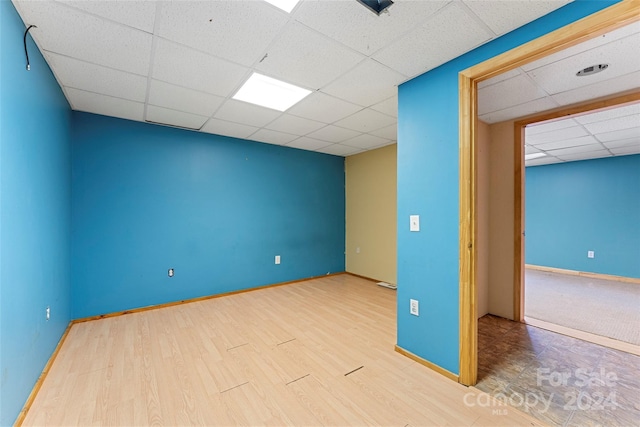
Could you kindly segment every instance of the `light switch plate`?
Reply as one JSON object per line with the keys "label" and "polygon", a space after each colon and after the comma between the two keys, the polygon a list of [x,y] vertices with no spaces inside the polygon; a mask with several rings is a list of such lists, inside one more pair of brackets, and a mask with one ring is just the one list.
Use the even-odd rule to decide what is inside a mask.
{"label": "light switch plate", "polygon": [[281,263],[281,259],[280,255],[276,255],[275,258],[275,264],[279,264]]}
{"label": "light switch plate", "polygon": [[420,219],[419,215],[410,215],[410,231],[415,232],[420,231]]}

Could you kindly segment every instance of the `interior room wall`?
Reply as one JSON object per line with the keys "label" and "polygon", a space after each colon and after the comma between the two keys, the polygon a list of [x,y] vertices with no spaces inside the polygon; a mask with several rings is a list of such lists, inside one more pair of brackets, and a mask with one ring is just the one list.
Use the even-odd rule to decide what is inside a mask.
{"label": "interior room wall", "polygon": [[489,200],[490,188],[490,144],[491,138],[489,125],[481,121],[478,121],[477,132],[477,189],[476,193],[477,207],[477,249],[476,272],[477,276],[476,280],[477,290],[477,314],[479,318],[489,313],[489,263],[491,255],[489,238],[491,237],[489,225],[490,213],[490,204]]}
{"label": "interior room wall", "polygon": [[[572,270],[636,278],[640,278],[640,154],[530,167],[526,168],[526,220],[525,261],[529,264]],[[595,252],[595,258],[588,258],[587,253],[591,250]]]}
{"label": "interior room wall", "polygon": [[489,312],[495,315],[514,320],[513,306],[514,302],[514,265],[515,261],[514,246],[514,135],[514,121],[507,121],[490,125],[490,162],[491,166],[489,176],[490,183],[489,202],[489,250],[490,254],[488,268],[489,284]]}
{"label": "interior room wall", "polygon": [[[455,374],[459,373],[459,184],[459,109],[458,76],[461,71],[557,29],[615,3],[608,1],[575,1],[557,10],[400,85],[398,111],[398,269],[398,346]],[[409,215],[421,214],[421,232],[410,232],[408,224]],[[420,306],[420,317],[409,314],[410,299],[418,299]]]}
{"label": "interior room wall", "polygon": [[396,157],[397,153],[396,144],[347,157],[345,162],[346,168],[346,268],[349,272],[393,284],[397,284],[396,269],[397,254],[396,249],[396,209],[397,201]]}
{"label": "interior room wall", "polygon": [[[344,158],[336,156],[88,114],[74,112],[72,140],[73,187],[72,272],[73,318],[79,318],[345,271],[345,199]],[[167,277],[169,268],[174,268],[175,277]],[[281,264],[275,265],[275,255],[281,256]]]}
{"label": "interior room wall", "polygon": [[[27,72],[23,41],[24,25],[10,2],[0,1],[0,248],[0,426],[13,424],[70,320],[70,200],[71,196],[70,149],[70,108],[52,73],[31,38],[27,37],[31,70]],[[46,309],[50,306],[50,320],[46,320]]]}

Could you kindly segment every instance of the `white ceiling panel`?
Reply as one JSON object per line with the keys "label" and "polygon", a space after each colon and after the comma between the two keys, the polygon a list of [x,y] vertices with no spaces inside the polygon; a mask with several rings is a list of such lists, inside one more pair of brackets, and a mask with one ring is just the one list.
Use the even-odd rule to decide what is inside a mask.
{"label": "white ceiling panel", "polygon": [[594,136],[588,134],[583,136],[578,137],[554,138],[550,137],[545,140],[547,141],[538,142],[529,137],[526,137],[526,144],[545,151],[550,150],[571,147],[598,143]]}
{"label": "white ceiling panel", "polygon": [[316,150],[331,145],[329,142],[323,141],[307,137],[301,137],[286,145],[289,147],[291,147],[309,150]]}
{"label": "white ceiling panel", "polygon": [[596,151],[601,151],[605,148],[602,144],[596,143],[594,144],[582,145],[578,146],[558,149],[548,151],[548,154],[554,156],[561,156],[571,154],[582,153],[586,153]]}
{"label": "white ceiling panel", "polygon": [[518,75],[518,76],[478,90],[478,114],[482,115],[501,110],[545,97],[547,95],[541,88],[536,85],[525,75]]}
{"label": "white ceiling panel", "polygon": [[557,163],[562,163],[563,161],[554,157],[542,157],[544,158],[540,158],[526,161],[525,164],[527,167],[532,166],[538,166]]}
{"label": "white ceiling panel", "polygon": [[381,15],[377,16],[356,1],[303,0],[295,14],[295,19],[316,30],[366,55],[372,54],[402,34],[420,24],[449,1],[423,1],[398,0]]}
{"label": "white ceiling panel", "polygon": [[[541,87],[550,94],[556,94],[580,87],[587,86],[598,82],[625,75],[640,69],[640,57],[637,53],[640,43],[640,33],[626,38],[621,39],[600,47],[585,51],[585,52],[527,72]],[[586,67],[597,64],[611,64],[606,70],[596,74],[581,77],[575,75],[578,71]]]}
{"label": "white ceiling panel", "polygon": [[636,127],[598,134],[596,136],[597,139],[602,142],[609,142],[633,138],[640,138],[640,127]]}
{"label": "white ceiling panel", "polygon": [[482,89],[509,79],[519,76],[523,72],[519,68],[515,68],[515,69],[505,72],[486,80],[484,80],[478,83],[478,89]]}
{"label": "white ceiling panel", "polygon": [[58,80],[64,86],[135,101],[144,102],[146,96],[147,78],[142,76],[89,63],[50,52],[45,52],[45,56],[50,66],[55,69]]}
{"label": "white ceiling panel", "polygon": [[546,122],[536,123],[526,126],[525,130],[525,134],[528,138],[538,134],[554,131],[567,128],[572,127],[578,126],[578,123],[572,119],[564,119],[560,120]]}
{"label": "white ceiling panel", "polygon": [[144,109],[144,104],[137,102],[84,91],[66,87],[65,92],[71,105],[74,110],[87,112],[102,115],[138,121],[143,121]]}
{"label": "white ceiling panel", "polygon": [[252,134],[256,132],[259,128],[227,121],[211,118],[207,122],[201,130],[204,132],[214,134],[238,138],[247,139]]}
{"label": "white ceiling panel", "polygon": [[363,134],[354,138],[344,141],[343,145],[365,149],[370,149],[391,143],[391,141],[387,139],[382,138],[367,134]]}
{"label": "white ceiling panel", "polygon": [[286,114],[283,114],[267,126],[268,129],[274,130],[282,132],[286,132],[300,136],[308,134],[325,126],[325,124],[320,122]]}
{"label": "white ceiling panel", "polygon": [[500,122],[519,117],[522,117],[533,114],[552,109],[558,107],[557,103],[548,97],[546,97],[505,109],[479,116],[480,120],[490,124]]}
{"label": "white ceiling panel", "polygon": [[381,50],[372,57],[378,61],[408,76],[416,76],[460,55],[489,40],[493,35],[482,25],[459,3],[451,3],[432,17],[426,20],[422,26]]}
{"label": "white ceiling panel", "polygon": [[[464,0],[464,2],[478,17],[484,21],[495,34],[499,35],[504,34],[555,10],[567,4],[571,0],[560,0],[550,1],[540,0],[519,2],[511,0]],[[526,7],[522,7],[522,3],[526,3]]]}
{"label": "white ceiling panel", "polygon": [[584,153],[567,154],[567,155],[558,156],[559,159],[566,161],[572,161],[592,159],[607,157],[610,157],[612,154],[607,150],[601,150],[599,151],[595,151]]}
{"label": "white ceiling panel", "polygon": [[362,107],[325,94],[321,92],[315,92],[310,95],[289,109],[287,113],[297,116],[306,118],[326,123],[330,123],[346,117],[362,109]]}
{"label": "white ceiling panel", "polygon": [[360,105],[366,107],[380,102],[397,94],[397,85],[407,79],[405,76],[386,67],[373,60],[366,60],[321,90],[328,94]]}
{"label": "white ceiling panel", "polygon": [[147,75],[149,69],[152,38],[151,34],[93,16],[57,2],[45,1],[22,1],[16,3],[25,23],[38,25],[30,33],[41,49],[105,66],[142,75]]}
{"label": "white ceiling panel", "polygon": [[225,102],[215,114],[215,118],[256,127],[263,127],[278,117],[281,113],[277,111],[254,105],[243,102],[230,99]]}
{"label": "white ceiling panel", "polygon": [[249,75],[248,69],[165,40],[159,39],[156,46],[155,61],[153,68],[153,78],[178,85],[225,97],[230,95]]}
{"label": "white ceiling panel", "polygon": [[139,29],[149,33],[153,32],[155,19],[156,5],[156,1],[145,0],[141,1],[135,0],[113,0],[109,1],[73,0],[69,1],[65,0],[57,0],[67,5],[80,9],[89,13],[115,21],[131,27]]}
{"label": "white ceiling panel", "polygon": [[525,150],[525,154],[532,154],[541,152],[542,151],[532,146],[527,145],[525,144],[524,146]]}
{"label": "white ceiling panel", "polygon": [[[256,66],[257,70],[271,76],[275,76],[284,81],[314,90],[321,88],[361,62],[365,57],[322,35],[298,23],[291,23],[268,49],[266,56]],[[327,64],[331,64],[330,68]]]}
{"label": "white ceiling panel", "polygon": [[360,132],[331,125],[329,125],[316,131],[309,134],[308,136],[317,139],[325,141],[334,143],[338,143],[354,137],[360,134]]}
{"label": "white ceiling panel", "polygon": [[638,138],[632,138],[612,141],[603,143],[608,149],[620,148],[632,145],[636,145],[640,144],[640,137],[636,137]]}
{"label": "white ceiling panel", "polygon": [[200,129],[208,119],[208,117],[196,115],[179,111],[169,109],[148,104],[146,114],[146,120],[155,123],[181,127],[192,129]]}
{"label": "white ceiling panel", "polygon": [[345,156],[356,154],[363,151],[362,149],[339,144],[334,144],[323,148],[317,149],[316,151],[334,155]]}
{"label": "white ceiling panel", "polygon": [[632,145],[615,148],[611,149],[610,151],[616,155],[625,155],[640,154],[640,144],[635,144],[637,145]]}
{"label": "white ceiling panel", "polygon": [[396,95],[370,107],[372,109],[376,111],[381,112],[387,115],[394,117],[398,117],[398,99],[397,95]]}
{"label": "white ceiling panel", "polygon": [[177,86],[157,80],[151,80],[148,100],[149,104],[181,111],[202,116],[211,116],[223,102],[224,98],[198,91]]}
{"label": "white ceiling panel", "polygon": [[261,129],[249,137],[250,139],[256,141],[279,145],[284,145],[292,141],[299,136],[290,134],[267,129]]}
{"label": "white ceiling panel", "polygon": [[586,114],[575,117],[575,121],[581,124],[585,124],[599,122],[612,119],[616,119],[621,117],[633,115],[640,115],[640,103],[633,104],[604,110]]}
{"label": "white ceiling panel", "polygon": [[335,123],[338,126],[361,132],[370,132],[390,125],[396,122],[395,118],[391,117],[370,109],[364,109],[344,119],[340,120]]}
{"label": "white ceiling panel", "polygon": [[597,82],[586,86],[552,95],[552,98],[560,105],[567,105],[617,93],[638,88],[640,85],[640,71],[636,71],[631,73],[604,81]]}
{"label": "white ceiling panel", "polygon": [[584,127],[590,132],[594,134],[598,134],[627,129],[640,126],[640,113],[632,115],[629,115],[597,122],[584,124]]}
{"label": "white ceiling panel", "polygon": [[162,3],[157,30],[158,35],[233,62],[248,66],[259,60],[267,47],[287,21],[288,15],[271,7],[264,1],[174,1]]}
{"label": "white ceiling panel", "polygon": [[397,124],[393,124],[389,126],[384,128],[383,128],[370,132],[370,134],[383,138],[396,141],[397,139]]}

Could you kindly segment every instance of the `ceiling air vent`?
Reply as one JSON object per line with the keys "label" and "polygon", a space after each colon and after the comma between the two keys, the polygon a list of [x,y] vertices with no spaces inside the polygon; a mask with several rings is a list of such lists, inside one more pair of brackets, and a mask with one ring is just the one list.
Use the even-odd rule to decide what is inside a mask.
{"label": "ceiling air vent", "polygon": [[587,76],[595,74],[603,71],[608,68],[609,64],[597,64],[599,65],[595,65],[588,67],[587,67],[581,70],[576,73],[576,76]]}
{"label": "ceiling air vent", "polygon": [[390,0],[356,0],[376,14],[379,15],[394,3]]}

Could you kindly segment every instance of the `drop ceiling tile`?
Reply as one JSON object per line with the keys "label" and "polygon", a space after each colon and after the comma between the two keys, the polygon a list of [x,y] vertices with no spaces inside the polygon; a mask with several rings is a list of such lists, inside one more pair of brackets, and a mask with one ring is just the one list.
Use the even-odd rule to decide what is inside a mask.
{"label": "drop ceiling tile", "polygon": [[619,130],[595,135],[598,140],[602,142],[610,142],[618,140],[622,140],[632,138],[640,138],[640,126],[638,127]]}
{"label": "drop ceiling tile", "polygon": [[465,53],[491,39],[493,35],[487,30],[459,4],[452,2],[432,17],[426,20],[422,26],[373,55],[374,59],[408,76],[415,76],[423,73]]}
{"label": "drop ceiling tile", "polygon": [[554,157],[547,157],[543,158],[526,161],[525,164],[526,167],[535,166],[547,165],[548,164],[563,163],[563,161]]}
{"label": "drop ceiling tile", "polygon": [[394,124],[384,128],[379,129],[375,131],[370,132],[370,134],[383,138],[390,140],[396,141],[397,139],[397,123],[394,123]]}
{"label": "drop ceiling tile", "polygon": [[596,151],[602,151],[604,148],[602,144],[596,143],[594,144],[582,145],[578,146],[558,149],[548,151],[548,154],[554,156],[559,157],[564,155],[580,153],[586,153]]}
{"label": "drop ceiling tile", "polygon": [[562,119],[548,122],[536,123],[526,126],[525,131],[525,135],[528,137],[532,137],[535,135],[539,134],[558,130],[576,126],[579,124],[573,119]]}
{"label": "drop ceiling tile", "polygon": [[281,113],[277,111],[235,100],[229,98],[216,113],[214,117],[219,119],[257,127],[263,127],[278,117]]}
{"label": "drop ceiling tile", "polygon": [[[527,72],[548,94],[558,94],[573,89],[612,79],[640,70],[640,55],[637,55],[638,46],[640,46],[640,33],[585,52]],[[610,64],[609,68],[597,74],[579,77],[575,74],[584,67],[603,63]]]}
{"label": "drop ceiling tile", "polygon": [[[574,138],[559,139],[555,141],[551,142],[542,143],[534,145],[535,148],[545,151],[566,148],[586,145],[597,144],[598,142],[594,137],[590,135]],[[527,139],[527,144],[531,144],[530,143]]]}
{"label": "drop ceiling tile", "polygon": [[640,115],[640,103],[637,103],[620,107],[610,108],[605,110],[589,113],[575,117],[575,121],[582,124],[594,123],[626,116],[635,115]]}
{"label": "drop ceiling tile", "polygon": [[545,56],[535,61],[525,64],[521,67],[523,70],[528,71],[577,55],[589,50],[605,45],[609,43],[629,36],[640,32],[640,22],[635,22],[608,33],[583,42],[550,55]]}
{"label": "drop ceiling tile", "polygon": [[159,38],[156,47],[155,59],[153,67],[153,77],[156,79],[216,95],[226,97],[232,94],[249,75],[249,70],[240,66]]}
{"label": "drop ceiling tile", "polygon": [[339,144],[335,144],[322,148],[315,150],[323,153],[342,156],[346,156],[358,153],[364,151],[362,149]]}
{"label": "drop ceiling tile", "polygon": [[307,137],[301,137],[286,145],[287,147],[291,147],[303,149],[308,150],[316,150],[331,145],[329,142],[323,141]]}
{"label": "drop ceiling tile", "polygon": [[208,133],[238,138],[247,139],[252,134],[256,132],[259,128],[227,121],[211,118],[207,122],[201,131]]}
{"label": "drop ceiling tile", "polygon": [[65,0],[57,0],[71,7],[77,8],[89,13],[100,16],[149,33],[153,33],[156,11],[156,2],[148,0],[140,1],[101,1],[73,0],[69,1]]}
{"label": "drop ceiling tile", "polygon": [[612,141],[610,141],[603,144],[609,149],[622,148],[628,146],[640,144],[640,135],[639,137],[633,138],[623,139]]}
{"label": "drop ceiling tile", "polygon": [[362,61],[365,57],[324,36],[298,23],[293,22],[289,25],[268,49],[267,54],[255,68],[259,71],[290,83],[314,90],[321,88],[349,70]]}
{"label": "drop ceiling tile", "polygon": [[325,141],[334,143],[338,143],[354,137],[359,135],[360,133],[353,130],[343,128],[331,125],[327,126],[309,134],[308,136],[317,139]]}
{"label": "drop ceiling tile", "polygon": [[362,109],[362,107],[325,94],[321,92],[315,92],[310,95],[289,109],[287,113],[297,116],[318,121],[325,123],[330,123],[346,117]]}
{"label": "drop ceiling tile", "polygon": [[560,105],[570,105],[575,103],[589,100],[633,89],[637,89],[640,78],[640,71],[636,71],[631,73],[608,80],[594,83],[589,85],[552,95],[552,98]]}
{"label": "drop ceiling tile", "polygon": [[385,114],[393,117],[397,117],[398,113],[398,99],[396,95],[370,107],[372,109],[376,111],[381,112]]}
{"label": "drop ceiling tile", "polygon": [[482,115],[497,111],[536,100],[545,97],[546,93],[532,82],[529,78],[524,75],[520,75],[515,77],[478,90],[478,114]]}
{"label": "drop ceiling tile", "polygon": [[523,72],[518,68],[512,70],[505,72],[486,80],[482,81],[478,83],[478,89],[484,88],[518,76]]}
{"label": "drop ceiling tile", "polygon": [[249,137],[251,140],[273,144],[280,145],[284,145],[292,141],[297,138],[297,135],[290,134],[267,129],[261,129]]}
{"label": "drop ceiling tile", "polygon": [[148,100],[149,104],[181,111],[202,116],[211,116],[223,102],[224,98],[198,91],[177,86],[157,80],[152,80],[150,85],[149,96]]}
{"label": "drop ceiling tile", "polygon": [[540,153],[541,151],[532,146],[526,145],[526,143],[524,147],[525,149],[525,154],[529,154]]}
{"label": "drop ceiling tile", "polygon": [[56,2],[34,1],[15,2],[25,23],[37,23],[38,28],[32,29],[30,33],[41,49],[67,56],[81,59],[85,61],[141,75],[147,75],[149,68],[152,40],[151,34],[96,17]]}
{"label": "drop ceiling tile", "polygon": [[138,121],[143,121],[144,109],[144,104],[127,100],[70,88],[65,88],[65,92],[73,110],[80,111]]}
{"label": "drop ceiling tile", "polygon": [[640,126],[640,113],[633,115],[629,115],[598,122],[590,123],[583,125],[587,130],[593,134],[597,134],[606,133],[614,131],[632,128]]}
{"label": "drop ceiling tile", "polygon": [[346,73],[335,81],[321,90],[323,92],[365,107],[378,103],[397,94],[397,88],[398,84],[406,80],[405,76],[384,66],[373,60],[366,60],[361,63],[352,70]]}
{"label": "drop ceiling tile", "polygon": [[478,117],[486,123],[491,124],[522,117],[548,110],[559,106],[553,100],[547,97],[548,98],[542,98],[506,109],[482,115]]}
{"label": "drop ceiling tile", "polygon": [[200,129],[208,119],[208,117],[191,114],[152,105],[147,105],[146,120],[151,122],[192,129]]}
{"label": "drop ceiling tile", "polygon": [[640,144],[635,144],[637,145],[630,145],[611,149],[610,151],[616,155],[623,155],[640,154]]}
{"label": "drop ceiling tile", "polygon": [[490,1],[482,0],[464,0],[464,3],[481,19],[483,20],[496,35],[502,35],[549,13],[567,4],[571,0],[564,0],[546,1],[540,0],[524,2],[509,0],[494,0]]}
{"label": "drop ceiling tile", "polygon": [[61,85],[87,91],[135,101],[144,102],[146,96],[147,78],[142,76],[97,65],[49,52],[45,52],[45,56],[50,66],[54,71]]}
{"label": "drop ceiling tile", "polygon": [[296,20],[368,56],[375,52],[422,22],[446,4],[448,1],[397,1],[389,8],[388,12],[377,16],[356,1],[320,1],[303,1],[294,15]]}
{"label": "drop ceiling tile", "polygon": [[610,157],[611,155],[608,150],[602,150],[598,151],[594,151],[585,153],[579,153],[571,154],[560,156],[558,158],[565,161],[572,161],[592,159],[607,157]]}
{"label": "drop ceiling tile", "polygon": [[325,126],[325,124],[320,122],[290,115],[288,114],[283,114],[268,125],[267,128],[272,130],[276,130],[282,132],[286,132],[300,136],[308,134]]}
{"label": "drop ceiling tile", "polygon": [[344,145],[365,149],[370,149],[384,145],[385,145],[391,142],[390,140],[382,138],[367,134],[363,134],[354,138],[344,141]]}
{"label": "drop ceiling tile", "polygon": [[370,132],[390,125],[396,123],[396,119],[370,109],[364,109],[344,119],[340,120],[335,123],[338,126],[361,132]]}
{"label": "drop ceiling tile", "polygon": [[175,1],[173,2],[163,2],[158,20],[156,31],[158,35],[227,60],[248,66],[259,60],[264,51],[288,20],[288,15],[272,8],[264,1]]}

